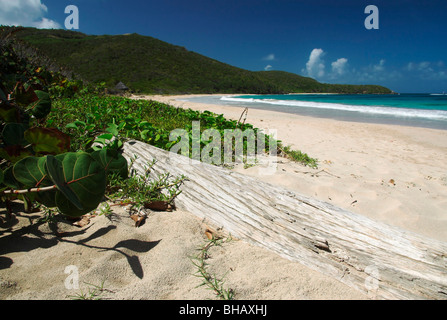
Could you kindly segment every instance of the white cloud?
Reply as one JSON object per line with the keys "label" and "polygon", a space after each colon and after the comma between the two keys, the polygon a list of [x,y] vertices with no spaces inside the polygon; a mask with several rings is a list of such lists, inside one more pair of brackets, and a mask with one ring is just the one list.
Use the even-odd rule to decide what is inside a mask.
{"label": "white cloud", "polygon": [[[395,82],[401,80],[403,76],[402,71],[392,67],[385,67],[386,61],[385,59],[381,59],[378,63],[362,67],[356,70],[352,69],[352,76],[356,83],[369,84],[380,84],[385,85],[385,83],[391,81]],[[410,64],[404,68],[411,68],[414,67]]]}
{"label": "white cloud", "polygon": [[408,72],[408,75],[421,79],[426,80],[443,80],[447,79],[447,71],[443,61],[433,62],[425,61],[420,62],[410,62],[402,69]]}
{"label": "white cloud", "polygon": [[419,66],[419,70],[425,70],[429,68],[430,66],[430,62],[426,61],[424,61],[420,63]]}
{"label": "white cloud", "polygon": [[408,63],[407,67],[406,65],[406,70],[416,72],[416,71],[421,72],[433,72],[433,68],[431,67],[431,63],[427,61],[423,61],[423,62],[416,63],[412,62]]}
{"label": "white cloud", "polygon": [[39,0],[0,0],[0,25],[10,25],[43,28],[62,28],[57,22],[44,17],[48,13],[48,8]]}
{"label": "white cloud", "polygon": [[325,66],[323,60],[322,62],[322,58],[325,54],[323,50],[315,48],[316,49],[313,49],[306,64],[306,67],[307,75],[311,77],[318,77],[320,78],[324,76],[325,72]]}
{"label": "white cloud", "polygon": [[406,67],[405,69],[408,71],[432,71],[434,70],[430,67],[431,65],[431,63],[427,61],[423,61],[418,63],[413,62],[409,62]]}
{"label": "white cloud", "polygon": [[50,20],[46,18],[42,18],[42,20],[35,23],[34,25],[36,28],[43,29],[60,29],[61,27],[58,23],[52,20]]}
{"label": "white cloud", "polygon": [[332,71],[335,76],[339,76],[345,74],[347,70],[347,65],[348,59],[344,58],[340,58],[331,63],[332,69]]}
{"label": "white cloud", "polygon": [[373,70],[376,72],[379,72],[384,71],[385,67],[384,69],[385,60],[383,59],[381,59],[379,63],[379,64],[373,66]]}
{"label": "white cloud", "polygon": [[275,60],[275,56],[272,52],[272,54],[270,54],[264,57],[263,60],[270,61],[271,61]]}
{"label": "white cloud", "polygon": [[271,65],[267,65],[264,69],[266,71],[268,71],[272,69],[273,67]]}
{"label": "white cloud", "polygon": [[406,70],[411,71],[415,69],[415,64],[413,62],[409,62],[407,66],[405,68]]}

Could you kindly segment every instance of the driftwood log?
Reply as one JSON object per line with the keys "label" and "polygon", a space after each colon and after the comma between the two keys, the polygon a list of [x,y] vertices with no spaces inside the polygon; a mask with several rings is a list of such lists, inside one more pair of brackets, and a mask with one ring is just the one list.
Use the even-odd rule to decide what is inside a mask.
{"label": "driftwood log", "polygon": [[388,225],[325,203],[223,168],[203,163],[135,141],[125,143],[124,156],[129,159],[138,156],[132,167],[141,173],[155,157],[157,161],[152,172],[159,175],[168,172],[175,176],[185,175],[188,179],[182,187],[182,192],[175,200],[176,208],[188,211],[218,227],[222,227],[237,238],[271,250],[286,258],[298,262],[359,290],[374,299],[447,299],[447,243],[432,239]]}

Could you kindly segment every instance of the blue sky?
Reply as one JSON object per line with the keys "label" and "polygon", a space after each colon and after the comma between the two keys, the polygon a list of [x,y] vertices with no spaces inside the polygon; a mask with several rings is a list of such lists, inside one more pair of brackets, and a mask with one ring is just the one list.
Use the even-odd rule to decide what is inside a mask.
{"label": "blue sky", "polygon": [[[79,10],[80,31],[90,35],[136,33],[154,37],[167,42],[185,47],[190,50],[232,65],[249,70],[281,70],[312,77],[322,82],[360,84],[380,84],[399,92],[447,92],[447,0],[420,1],[388,0],[339,0],[335,1],[265,0],[187,0],[125,0],[0,0],[0,24],[18,24],[37,27],[64,28],[65,6],[76,5]],[[367,5],[375,5],[379,11],[379,29],[366,29],[364,23],[369,14],[364,13]]]}

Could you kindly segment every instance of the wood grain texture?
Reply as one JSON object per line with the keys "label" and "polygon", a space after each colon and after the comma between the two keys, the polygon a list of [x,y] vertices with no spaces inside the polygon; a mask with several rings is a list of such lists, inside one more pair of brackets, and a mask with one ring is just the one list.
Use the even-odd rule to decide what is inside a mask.
{"label": "wood grain texture", "polygon": [[169,172],[174,176],[185,175],[188,179],[182,187],[182,192],[176,199],[175,204],[180,209],[188,211],[218,227],[222,227],[237,238],[271,250],[286,258],[298,262],[322,273],[328,275],[377,299],[447,299],[447,243],[432,239],[372,220],[368,218],[325,203],[226,169],[202,163],[159,149],[138,141],[129,141],[124,145],[124,156],[129,159],[138,156],[133,167],[141,174],[154,157],[157,161],[152,172],[158,174]]}

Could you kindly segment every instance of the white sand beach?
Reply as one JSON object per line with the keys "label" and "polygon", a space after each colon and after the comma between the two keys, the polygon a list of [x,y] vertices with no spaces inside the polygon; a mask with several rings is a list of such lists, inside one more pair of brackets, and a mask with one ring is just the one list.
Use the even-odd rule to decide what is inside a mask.
{"label": "white sand beach", "polygon": [[[80,228],[67,221],[58,222],[60,235],[55,234],[46,224],[39,226],[30,225],[29,215],[24,214],[10,221],[0,221],[0,299],[70,299],[103,283],[106,290],[101,292],[101,298],[134,300],[141,299],[219,299],[214,292],[201,285],[203,279],[194,275],[197,269],[192,262],[207,241],[205,230],[216,228],[197,218],[192,211],[151,212],[143,225],[137,228],[122,207],[116,205],[112,217],[100,216],[92,217],[89,224]],[[278,140],[319,160],[319,169],[312,169],[284,159],[273,176],[260,175],[257,166],[245,169],[241,166],[234,168],[239,172],[333,204],[355,213],[436,239],[447,242],[447,131],[418,128],[346,122],[250,109],[246,121],[260,128],[278,129]],[[210,249],[207,262],[210,273],[224,280],[224,288],[233,290],[236,299],[264,299],[269,300],[294,299],[368,299],[372,298],[330,277],[283,258],[265,249],[253,246],[236,238]],[[238,120],[244,108],[177,101],[183,96],[148,96],[139,98],[151,99],[194,110],[207,110]],[[79,276],[79,289],[66,288],[68,274],[64,272],[67,266],[75,266]],[[222,230],[225,239],[230,236]]]}
{"label": "white sand beach", "polygon": [[[299,193],[325,201],[347,210],[439,240],[447,241],[447,131],[415,127],[348,122],[302,116],[255,109],[249,109],[246,121],[259,128],[276,129],[279,140],[295,149],[300,150],[319,160],[319,168],[315,170],[286,160],[279,164],[277,172],[272,176],[259,175],[256,167],[245,169],[239,166],[238,171],[290,189]],[[208,110],[238,121],[244,108],[231,106],[214,105],[177,101],[188,96],[152,96],[147,98],[194,110]]]}

